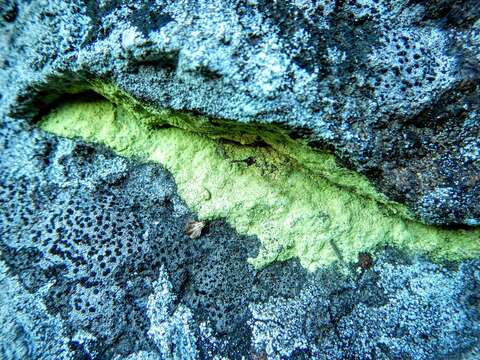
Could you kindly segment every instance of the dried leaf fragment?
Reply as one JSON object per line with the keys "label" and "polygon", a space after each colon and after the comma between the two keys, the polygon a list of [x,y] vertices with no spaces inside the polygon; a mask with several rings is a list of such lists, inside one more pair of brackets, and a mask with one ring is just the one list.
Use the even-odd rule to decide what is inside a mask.
{"label": "dried leaf fragment", "polygon": [[206,225],[206,221],[190,221],[186,226],[185,231],[188,236],[192,239],[195,239],[200,237],[202,233],[202,231]]}

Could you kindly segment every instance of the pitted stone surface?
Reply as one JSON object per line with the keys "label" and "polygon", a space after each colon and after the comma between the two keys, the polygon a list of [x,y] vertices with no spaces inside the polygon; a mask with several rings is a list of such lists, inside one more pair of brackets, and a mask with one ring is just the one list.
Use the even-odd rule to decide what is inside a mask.
{"label": "pitted stone surface", "polygon": [[33,127],[36,116],[65,93],[87,90],[93,81],[112,82],[150,106],[185,110],[245,122],[279,123],[291,129],[291,136],[308,138],[311,145],[333,149],[341,161],[367,174],[387,194],[408,204],[425,221],[433,223],[479,225],[479,132],[478,109],[479,15],[477,1],[237,1],[46,1],[8,0],[0,3],[0,286],[0,359],[162,359],[172,353],[181,358],[274,358],[377,359],[480,358],[480,263],[476,260],[453,264],[434,264],[422,258],[410,258],[389,249],[380,249],[369,266],[347,269],[334,266],[308,274],[296,260],[276,263],[264,269],[254,269],[246,260],[257,254],[259,243],[255,237],[240,236],[221,220],[210,222],[200,238],[189,239],[184,224],[197,218],[180,199],[170,174],[159,165],[137,163],[80,141],[56,138]]}
{"label": "pitted stone surface", "polygon": [[151,1],[29,1],[11,0],[2,4],[2,40],[0,79],[2,98],[11,108],[13,114],[34,114],[40,108],[65,92],[79,91],[94,79],[112,82],[140,100],[158,108],[180,109],[243,122],[278,123],[290,129],[291,136],[306,138],[313,146],[333,149],[341,162],[367,175],[378,188],[395,200],[405,203],[424,221],[429,223],[477,225],[480,221],[479,194],[479,104],[480,15],[475,0],[455,1],[358,0],[352,1]]}
{"label": "pitted stone surface", "polygon": [[[472,351],[477,354],[480,341],[478,306],[479,261],[468,261],[450,269],[419,259],[407,259],[395,252],[379,253],[374,266],[349,270],[332,267],[308,273],[294,260],[276,263],[264,269],[255,269],[246,260],[258,253],[259,240],[239,235],[221,221],[211,222],[199,238],[189,239],[184,226],[195,217],[180,200],[171,177],[163,168],[152,164],[140,165],[79,141],[55,138],[36,129],[25,130],[13,119],[4,116],[1,132],[0,178],[0,321],[2,325],[0,353],[1,358],[77,359],[162,358],[170,351],[183,358],[211,358],[222,355],[235,359],[243,357],[310,358],[342,359],[357,355],[369,358],[396,355],[405,358],[428,358],[425,354],[452,356]],[[404,325],[401,337],[396,330]]]}

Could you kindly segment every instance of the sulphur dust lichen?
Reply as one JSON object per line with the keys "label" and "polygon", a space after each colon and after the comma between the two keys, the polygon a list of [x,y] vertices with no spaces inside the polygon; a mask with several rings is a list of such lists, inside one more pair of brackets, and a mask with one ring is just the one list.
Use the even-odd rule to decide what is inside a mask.
{"label": "sulphur dust lichen", "polygon": [[394,246],[439,260],[457,260],[480,257],[480,230],[449,230],[422,224],[411,219],[406,209],[377,193],[364,177],[338,166],[332,155],[310,149],[302,143],[291,140],[279,129],[241,125],[170,111],[157,111],[143,106],[131,98],[104,86],[100,91],[108,98],[80,99],[62,103],[41,120],[40,126],[45,130],[66,137],[79,137],[89,142],[102,143],[121,155],[160,163],[173,174],[180,195],[202,220],[225,218],[239,233],[257,236],[262,245],[257,257],[249,260],[254,266],[261,267],[275,261],[298,257],[305,269],[312,270],[339,260],[351,263],[357,262],[359,253],[369,253],[382,246]]}

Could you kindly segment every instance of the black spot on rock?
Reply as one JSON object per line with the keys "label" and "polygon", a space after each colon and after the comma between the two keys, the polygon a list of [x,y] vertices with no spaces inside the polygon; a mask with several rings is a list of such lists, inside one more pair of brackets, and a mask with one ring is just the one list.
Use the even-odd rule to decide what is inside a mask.
{"label": "black spot on rock", "polygon": [[9,23],[14,22],[17,17],[18,13],[18,6],[15,0],[5,0],[0,3],[0,15],[5,22]]}

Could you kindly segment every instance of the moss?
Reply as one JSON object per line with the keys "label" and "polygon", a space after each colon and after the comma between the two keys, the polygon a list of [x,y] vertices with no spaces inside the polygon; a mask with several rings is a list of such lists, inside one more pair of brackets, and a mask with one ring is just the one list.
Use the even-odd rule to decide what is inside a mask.
{"label": "moss", "polygon": [[240,233],[258,236],[262,245],[257,257],[249,260],[259,268],[272,262],[297,256],[305,268],[311,270],[339,259],[348,262],[355,262],[359,252],[372,251],[381,246],[392,245],[439,260],[457,260],[478,257],[480,253],[480,230],[447,230],[413,221],[405,207],[392,202],[376,192],[364,177],[338,166],[331,154],[310,149],[304,143],[291,140],[281,129],[270,126],[248,126],[170,110],[158,111],[142,105],[132,98],[109,86],[96,84],[95,89],[111,100],[99,99],[89,101],[81,100],[61,104],[42,120],[40,125],[44,130],[68,137],[79,137],[87,141],[105,144],[121,155],[161,163],[174,175],[180,195],[201,219],[225,218]]}

